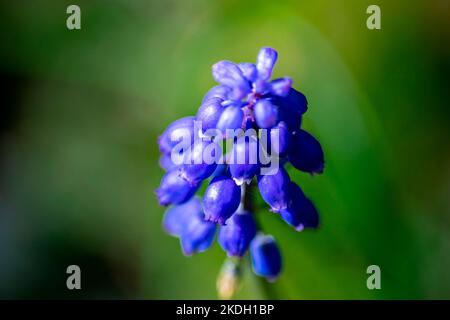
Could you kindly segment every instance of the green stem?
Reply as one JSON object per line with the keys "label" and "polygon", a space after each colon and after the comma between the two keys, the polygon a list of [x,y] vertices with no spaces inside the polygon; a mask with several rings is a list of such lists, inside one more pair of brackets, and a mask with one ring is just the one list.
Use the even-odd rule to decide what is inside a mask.
{"label": "green stem", "polygon": [[[254,215],[256,225],[258,230],[262,230],[261,226],[259,222],[256,218],[256,215],[254,211],[255,205],[254,207],[253,198],[251,193],[253,190],[254,184],[253,180],[248,186],[244,184],[241,187],[241,202],[240,209],[250,212]],[[265,299],[274,300],[279,299],[279,297],[274,284],[267,281],[267,279],[255,275],[258,282],[258,287]]]}

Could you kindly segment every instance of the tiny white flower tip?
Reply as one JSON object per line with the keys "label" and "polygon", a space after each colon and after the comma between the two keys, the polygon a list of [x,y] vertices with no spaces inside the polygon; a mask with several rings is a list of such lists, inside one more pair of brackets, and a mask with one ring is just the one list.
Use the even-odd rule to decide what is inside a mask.
{"label": "tiny white flower tip", "polygon": [[296,228],[295,226],[295,230],[298,232],[300,232],[304,230],[304,225],[303,224],[299,224]]}
{"label": "tiny white flower tip", "polygon": [[246,180],[242,178],[233,178],[234,182],[235,180],[236,185],[240,186],[243,185],[244,182],[246,182]]}

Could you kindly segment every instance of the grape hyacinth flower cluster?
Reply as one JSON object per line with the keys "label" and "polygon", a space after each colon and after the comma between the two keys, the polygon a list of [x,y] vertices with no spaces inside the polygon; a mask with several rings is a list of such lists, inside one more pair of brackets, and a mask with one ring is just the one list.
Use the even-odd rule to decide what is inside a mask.
{"label": "grape hyacinth flower cluster", "polygon": [[[324,166],[324,154],[318,141],[310,134],[301,128],[303,114],[307,111],[307,101],[304,95],[292,87],[292,79],[287,77],[270,80],[278,54],[274,49],[265,47],[258,54],[256,64],[221,61],[212,66],[212,76],[219,84],[207,92],[195,116],[182,118],[169,125],[158,140],[161,155],[160,164],[166,172],[156,193],[160,204],[168,207],[163,219],[164,229],[170,234],[180,239],[183,254],[188,255],[207,250],[212,244],[218,229],[218,242],[230,258],[226,261],[218,281],[219,291],[223,297],[230,297],[236,289],[237,270],[242,257],[249,251],[253,270],[258,275],[272,281],[279,275],[282,267],[280,250],[273,236],[266,234],[258,227],[249,197],[249,189],[257,187],[262,198],[272,211],[297,231],[318,227],[319,219],[315,206],[296,183],[292,181],[284,167],[289,164],[298,170],[312,174],[322,173]],[[205,180],[208,184],[202,198],[195,195]]]}

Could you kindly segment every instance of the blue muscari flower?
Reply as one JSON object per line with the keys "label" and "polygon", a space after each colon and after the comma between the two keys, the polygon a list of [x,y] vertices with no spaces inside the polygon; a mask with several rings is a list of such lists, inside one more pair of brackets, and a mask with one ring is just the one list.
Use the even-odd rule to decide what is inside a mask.
{"label": "blue muscari flower", "polygon": [[216,128],[218,122],[223,110],[222,103],[224,99],[215,96],[207,99],[203,102],[198,111],[196,117],[196,121],[202,121],[202,129],[204,130]]}
{"label": "blue muscari flower", "polygon": [[306,228],[317,228],[319,224],[319,217],[316,209],[313,203],[306,197],[301,189],[298,185],[293,182],[291,182],[289,187],[290,191],[290,201],[287,208],[280,211],[280,215],[285,222],[294,227],[297,231],[301,231]]}
{"label": "blue muscari flower", "polygon": [[251,63],[239,63],[238,66],[240,69],[243,75],[248,81],[253,82],[256,80],[258,73],[257,74],[257,69],[255,65]]}
{"label": "blue muscari flower", "polygon": [[[283,121],[280,121],[277,125],[270,130],[270,139],[268,139],[269,151],[272,153],[278,154],[280,157],[284,157],[287,153],[289,149],[289,145],[291,138],[291,133],[288,128],[287,124]],[[279,141],[276,143],[272,144],[271,141]],[[278,130],[276,131],[272,129]]]}
{"label": "blue muscari flower", "polygon": [[254,136],[240,136],[234,143],[233,148],[231,152],[231,156],[232,160],[229,164],[230,173],[237,185],[242,185],[244,182],[249,183],[253,178],[259,170],[259,165],[256,157],[251,156],[256,154],[258,149],[258,139]]}
{"label": "blue muscari flower", "polygon": [[[201,181],[207,178],[212,175],[215,170],[217,166],[217,162],[221,155],[220,151],[221,151],[220,147],[214,142],[207,141],[201,140],[197,140],[191,147],[187,152],[184,158],[184,164],[180,167],[181,176],[186,180],[190,182],[194,182]],[[211,156],[211,159],[215,159],[212,163],[204,161],[206,155]]]}
{"label": "blue muscari flower", "polygon": [[296,130],[300,128],[302,119],[302,115],[307,111],[307,107],[308,103],[305,96],[297,90],[290,88],[288,95],[284,97],[278,96],[271,93],[266,95],[266,99],[270,100],[273,104],[279,106],[278,113],[278,120],[283,121],[287,124],[290,130]]}
{"label": "blue muscari flower", "polygon": [[194,197],[185,203],[180,205],[170,207],[166,212],[163,219],[163,227],[168,233],[176,237],[180,238],[182,249],[184,254],[189,256],[197,252],[201,252],[207,250],[211,245],[213,241],[216,229],[216,224],[204,220],[204,217],[201,202],[198,197]]}
{"label": "blue muscari flower", "polygon": [[[212,76],[219,83],[206,93],[195,117],[184,117],[170,124],[158,139],[161,154],[160,165],[166,172],[156,193],[160,204],[169,207],[164,215],[163,224],[166,231],[180,239],[183,252],[187,255],[206,250],[213,242],[217,224],[221,225],[218,240],[222,248],[232,257],[242,257],[249,247],[254,273],[273,281],[281,272],[281,255],[273,237],[257,232],[253,215],[245,210],[241,200],[241,188],[245,188],[244,182],[250,183],[256,174],[260,196],[288,224],[299,231],[305,228],[316,228],[319,223],[319,216],[313,203],[304,194],[300,187],[291,180],[283,165],[290,162],[296,169],[310,173],[322,173],[324,166],[324,154],[319,142],[310,134],[301,129],[302,119],[308,108],[308,101],[302,93],[292,88],[293,79],[286,77],[270,80],[278,55],[274,48],[261,48],[255,63],[235,63],[228,61],[220,61],[212,66]],[[259,175],[259,168],[269,166],[249,161],[248,149],[256,145],[264,149],[272,156],[279,156],[280,169],[268,175]],[[226,162],[218,165],[202,162],[202,152],[209,147],[221,145],[221,139],[233,138],[232,151],[222,155]],[[226,129],[267,129],[271,138],[279,137],[278,144],[268,141],[264,146],[261,136],[243,137],[230,137],[224,134]],[[207,129],[215,129],[223,132],[219,139],[216,135],[212,141],[195,140],[206,136]],[[211,179],[202,200],[193,196],[205,179]],[[187,149],[179,150],[174,148],[188,134],[190,138]],[[183,159],[183,164],[175,165],[171,157],[171,152]],[[201,132],[194,132],[194,120],[202,122]],[[242,164],[229,160],[234,156],[243,156],[245,160]]]}
{"label": "blue muscari flower", "polygon": [[196,215],[190,218],[183,229],[180,237],[183,253],[188,256],[192,255],[193,253],[206,251],[212,244],[213,242],[216,230],[216,224],[208,221],[205,221],[203,215]]}
{"label": "blue muscari flower", "polygon": [[277,60],[278,54],[274,49],[266,47],[263,47],[258,54],[257,58],[256,69],[257,69],[258,75],[259,80],[264,81],[269,80],[272,74],[272,71]]}
{"label": "blue muscari flower", "polygon": [[182,139],[182,137],[190,136],[193,143],[194,137],[194,117],[188,116],[190,117],[185,117],[177,120],[169,125],[163,133],[158,139],[159,148],[161,153],[165,154],[169,154],[174,146],[178,144]]}
{"label": "blue muscari flower", "polygon": [[218,98],[222,100],[222,101],[227,100],[229,93],[230,95],[231,90],[230,88],[224,85],[218,85],[210,89],[204,97],[202,103],[203,104],[208,100],[212,98]]}
{"label": "blue muscari flower", "polygon": [[269,88],[270,93],[276,96],[285,97],[289,95],[291,91],[292,81],[293,83],[292,79],[288,78],[279,78],[281,79],[276,79],[271,82]]}
{"label": "blue muscari flower", "polygon": [[276,125],[277,120],[278,116],[278,109],[268,100],[262,99],[255,103],[254,111],[254,115],[256,123],[260,128],[270,128]]}
{"label": "blue muscari flower", "polygon": [[278,276],[281,271],[282,266],[281,255],[278,247],[273,237],[269,235],[257,234],[250,244],[250,252],[252,264],[253,271],[259,276],[264,277],[270,281],[274,281]]}
{"label": "blue muscari flower", "polygon": [[218,129],[224,131],[228,129],[232,129],[234,130],[242,127],[243,120],[244,118],[244,114],[242,110],[239,106],[234,105],[230,105],[226,107],[225,107],[221,114],[216,126],[217,128]]}
{"label": "blue muscari flower", "polygon": [[205,220],[217,223],[221,225],[225,224],[226,220],[239,208],[241,192],[240,194],[240,187],[230,178],[226,175],[222,175],[214,178],[211,181],[205,192],[203,199],[203,207],[205,215]]}
{"label": "blue muscari flower", "polygon": [[251,241],[256,234],[256,225],[253,216],[250,212],[243,211],[241,212],[236,212],[231,218],[227,220],[226,225],[221,226],[218,237],[218,241],[221,246],[227,253],[231,257],[242,257],[246,253]]}
{"label": "blue muscari flower", "polygon": [[[277,52],[271,48],[262,48],[258,55],[256,65],[249,63],[241,63],[237,65],[228,61],[220,61],[213,66],[213,78],[222,85],[229,88],[227,92],[221,86],[221,97],[233,100],[240,100],[244,98],[251,106],[262,99],[268,98],[270,99],[277,96],[284,97],[289,96],[292,84],[291,78],[281,78],[268,82],[271,76],[277,57]],[[206,97],[210,97],[213,93],[208,93]]]}
{"label": "blue muscari flower", "polygon": [[200,199],[197,197],[192,197],[190,200],[182,204],[169,207],[166,211],[163,218],[163,227],[166,232],[173,236],[180,237],[184,228],[192,217],[196,215],[202,215],[203,213],[202,205]]}
{"label": "blue muscari flower", "polygon": [[271,208],[273,212],[278,212],[283,209],[287,208],[289,200],[289,190],[290,180],[289,176],[284,168],[280,167],[275,174],[260,175],[258,178],[258,188],[263,199]]}
{"label": "blue muscari flower", "polygon": [[[277,125],[269,129],[263,134],[261,134],[260,143],[259,141],[260,148],[259,150],[261,158],[267,160],[268,157],[278,157],[279,162],[282,167],[287,163],[287,155],[291,138],[291,132],[287,125],[284,121],[280,121]],[[262,167],[267,167],[270,165],[265,163]]]}
{"label": "blue muscari flower", "polygon": [[324,168],[324,154],[320,144],[312,135],[303,130],[298,130],[292,134],[291,144],[288,157],[293,166],[299,170],[311,173],[322,173]]}
{"label": "blue muscari flower", "polygon": [[228,96],[234,100],[239,100],[246,96],[250,91],[250,87],[248,81],[246,80],[238,66],[231,62],[227,61],[221,61],[213,65],[212,69],[212,73],[215,80],[225,86],[226,86],[232,89]]}
{"label": "blue muscari flower", "polygon": [[176,168],[175,168],[165,174],[161,182],[160,187],[156,191],[159,203],[163,206],[166,206],[172,204],[180,204],[185,202],[191,198],[196,192],[200,185],[198,182],[190,182],[186,180],[181,177],[181,172]]}

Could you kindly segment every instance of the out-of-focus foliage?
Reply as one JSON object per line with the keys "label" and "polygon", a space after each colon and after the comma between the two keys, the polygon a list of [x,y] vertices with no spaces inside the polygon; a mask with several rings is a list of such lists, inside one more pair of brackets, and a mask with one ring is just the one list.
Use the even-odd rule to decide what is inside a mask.
{"label": "out-of-focus foliage", "polygon": [[[366,9],[371,1],[183,1],[80,0],[82,30],[70,31],[65,27],[67,1],[4,1],[0,6],[2,100],[0,147],[0,298],[216,298],[215,281],[225,255],[216,243],[211,251],[189,258],[182,257],[178,242],[162,232],[161,219],[164,209],[158,206],[153,192],[161,178],[156,137],[172,120],[195,113],[205,92],[213,85],[210,66],[218,60],[253,61],[261,45],[277,48],[280,58],[274,76],[292,75],[295,87],[309,98],[309,110],[303,126],[321,141],[326,157],[325,174],[313,177],[287,169],[320,209],[322,223],[319,231],[296,233],[259,202],[257,215],[262,227],[276,237],[284,259],[284,271],[278,282],[270,286],[274,298],[450,298],[450,283],[445,280],[450,266],[450,185],[449,66],[450,11],[448,1],[377,1],[382,13],[382,30],[371,31],[366,28]],[[260,284],[247,268],[238,298],[265,298]],[[65,288],[67,265],[76,264],[82,268],[82,291],[69,291]],[[381,266],[382,290],[369,291],[366,287],[366,267],[372,264]]]}

